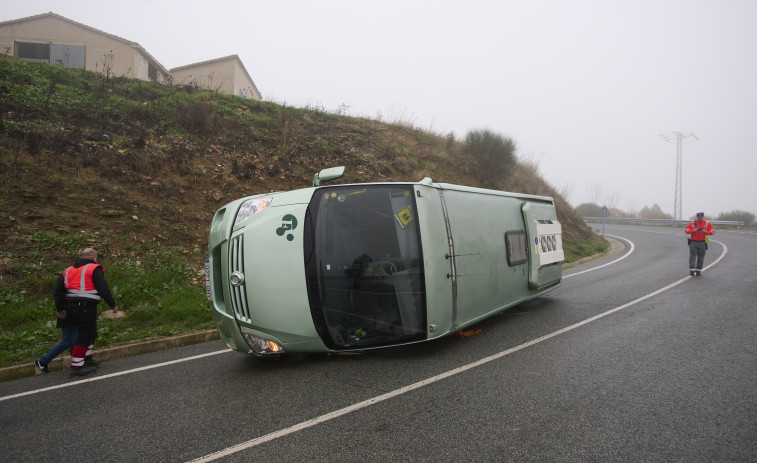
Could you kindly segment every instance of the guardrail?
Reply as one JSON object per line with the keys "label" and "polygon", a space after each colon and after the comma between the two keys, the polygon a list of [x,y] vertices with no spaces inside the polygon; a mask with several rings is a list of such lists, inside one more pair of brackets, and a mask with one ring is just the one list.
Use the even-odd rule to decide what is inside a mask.
{"label": "guardrail", "polygon": [[[583,217],[583,220],[588,223],[616,224],[635,225],[657,226],[674,227],[685,227],[691,220],[659,219],[629,218],[599,217]],[[725,226],[734,226],[738,228],[745,225],[743,221],[724,221],[710,220],[709,222],[716,226],[720,225]]]}

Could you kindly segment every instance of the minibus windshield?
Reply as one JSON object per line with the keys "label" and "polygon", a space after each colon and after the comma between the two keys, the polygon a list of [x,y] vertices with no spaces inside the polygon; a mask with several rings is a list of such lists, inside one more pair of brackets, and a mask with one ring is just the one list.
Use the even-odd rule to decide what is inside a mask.
{"label": "minibus windshield", "polygon": [[315,326],[325,344],[332,349],[350,349],[388,345],[426,339],[425,288],[418,224],[412,185],[378,185],[340,186],[317,189],[308,208],[305,235],[305,267],[308,283],[308,296]]}

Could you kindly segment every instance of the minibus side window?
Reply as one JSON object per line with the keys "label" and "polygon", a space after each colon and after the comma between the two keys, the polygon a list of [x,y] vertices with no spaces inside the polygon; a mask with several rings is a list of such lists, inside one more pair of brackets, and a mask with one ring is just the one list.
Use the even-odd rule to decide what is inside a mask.
{"label": "minibus side window", "polygon": [[525,230],[518,230],[516,231],[509,231],[505,233],[505,239],[507,251],[507,258],[509,266],[515,266],[528,262],[528,249],[527,236]]}

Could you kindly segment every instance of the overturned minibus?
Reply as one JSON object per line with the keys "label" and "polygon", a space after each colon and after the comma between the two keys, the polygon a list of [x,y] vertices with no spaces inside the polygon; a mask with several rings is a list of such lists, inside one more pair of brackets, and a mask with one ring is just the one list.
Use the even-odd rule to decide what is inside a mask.
{"label": "overturned minibus", "polygon": [[313,352],[352,352],[425,341],[448,335],[506,309],[555,289],[561,283],[563,254],[561,232],[552,198],[432,182],[429,178],[414,183],[320,184],[343,176],[344,167],[325,169],[315,176],[312,188],[243,197],[223,206],[215,213],[210,227],[206,279],[208,297],[220,336],[231,349],[256,355]]}

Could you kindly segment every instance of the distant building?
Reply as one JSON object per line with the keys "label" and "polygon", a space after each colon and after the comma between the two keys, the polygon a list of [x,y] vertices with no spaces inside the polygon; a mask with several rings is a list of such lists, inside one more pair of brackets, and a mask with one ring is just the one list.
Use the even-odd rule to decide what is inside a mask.
{"label": "distant building", "polygon": [[211,60],[167,70],[139,44],[71,20],[50,12],[24,18],[0,22],[0,53],[26,59],[77,68],[81,68],[113,76],[122,76],[166,84],[185,85],[194,85],[200,88],[260,100],[262,96],[237,55]]}
{"label": "distant building", "polygon": [[61,65],[68,67],[85,69],[115,76],[122,76],[163,83],[169,82],[169,72],[139,44],[79,23],[50,12],[20,19],[0,22],[0,52],[21,58]]}
{"label": "distant building", "polygon": [[222,93],[235,95],[245,98],[261,100],[262,96],[237,54],[229,56],[170,69],[174,85],[189,85]]}

